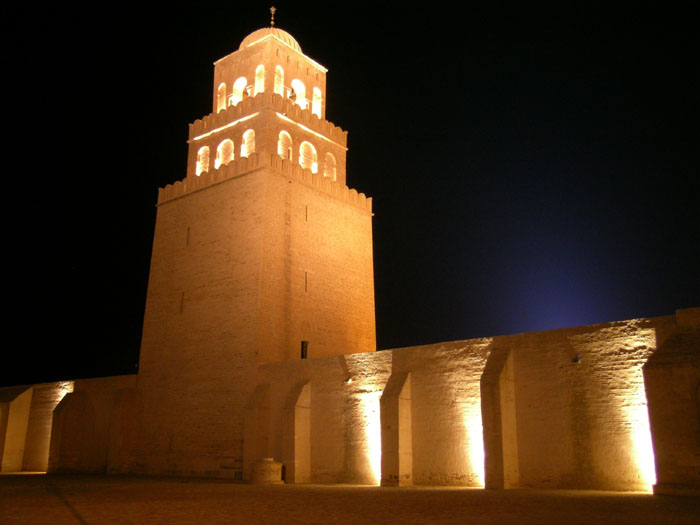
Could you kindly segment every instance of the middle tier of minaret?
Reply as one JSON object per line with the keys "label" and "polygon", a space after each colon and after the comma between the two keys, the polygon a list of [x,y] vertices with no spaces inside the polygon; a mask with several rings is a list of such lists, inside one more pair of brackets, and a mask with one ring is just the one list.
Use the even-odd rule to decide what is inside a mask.
{"label": "middle tier of minaret", "polygon": [[327,120],[320,118],[309,108],[304,108],[290,99],[276,93],[265,91],[246,98],[216,113],[211,114],[190,124],[187,176],[196,176],[225,165],[232,161],[257,153],[265,157],[276,154],[282,159],[298,164],[303,168],[342,184],[346,183],[347,132]]}

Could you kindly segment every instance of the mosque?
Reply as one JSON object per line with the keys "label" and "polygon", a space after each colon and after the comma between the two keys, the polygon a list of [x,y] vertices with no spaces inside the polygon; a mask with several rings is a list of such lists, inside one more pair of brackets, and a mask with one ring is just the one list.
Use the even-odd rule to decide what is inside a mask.
{"label": "mosque", "polygon": [[326,120],[326,68],[304,54],[297,40],[274,24],[245,36],[237,50],[215,62],[212,112],[190,125],[186,178],[160,189],[138,374],[0,388],[0,458],[3,472],[32,471],[204,476],[257,482],[380,484],[384,486],[445,485],[502,489],[519,488],[634,490],[700,495],[700,308],[680,310],[673,315],[533,333],[455,341],[376,352],[372,233],[372,199],[346,185],[347,132]]}

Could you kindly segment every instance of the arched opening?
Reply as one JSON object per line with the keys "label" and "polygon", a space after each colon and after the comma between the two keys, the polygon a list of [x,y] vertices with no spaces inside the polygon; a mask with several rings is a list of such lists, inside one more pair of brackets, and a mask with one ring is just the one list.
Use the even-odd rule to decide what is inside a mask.
{"label": "arched opening", "polygon": [[312,103],[312,113],[316,115],[320,118],[321,117],[321,113],[322,97],[320,89],[316,87],[313,88]]}
{"label": "arched opening", "polygon": [[318,168],[317,153],[315,147],[310,143],[305,141],[300,144],[299,163],[301,167],[305,169],[310,169],[314,173],[318,173]]}
{"label": "arched opening", "polygon": [[286,472],[285,481],[289,483],[309,483],[311,471],[311,401],[310,382],[303,385],[299,385],[291,389],[284,407],[284,415],[283,440],[284,444],[283,457]]}
{"label": "arched opening", "polygon": [[247,94],[246,88],[247,84],[247,79],[244,77],[239,77],[233,84],[232,92],[229,99],[229,105],[237,105]]}
{"label": "arched opening", "polygon": [[196,175],[198,176],[202,173],[208,171],[209,167],[210,151],[208,146],[204,146],[199,149],[197,154],[196,169]]}
{"label": "arched opening", "polygon": [[413,454],[412,431],[412,403],[410,373],[392,374],[380,399],[381,440],[382,451],[381,456],[381,486],[407,486],[413,484]]}
{"label": "arched opening", "polygon": [[330,153],[326,153],[324,161],[324,171],[323,173],[324,177],[329,177],[335,181],[336,179],[336,161],[334,156]]}
{"label": "arched opening", "polygon": [[217,153],[215,161],[215,168],[219,169],[218,168],[223,165],[227,165],[234,157],[234,144],[232,140],[228,139],[222,141],[217,148]]}
{"label": "arched opening", "polygon": [[263,65],[259,65],[256,69],[255,75],[254,96],[259,93],[264,92],[265,74],[265,69]]}
{"label": "arched opening", "polygon": [[218,88],[217,95],[217,112],[226,109],[226,83],[221,83]]}
{"label": "arched opening", "polygon": [[274,88],[274,93],[284,96],[284,69],[279,65],[275,67]]}
{"label": "arched opening", "polygon": [[241,146],[241,157],[247,157],[255,152],[255,134],[254,130],[250,129],[244,132]]}
{"label": "arched opening", "polygon": [[302,109],[306,109],[308,106],[308,101],[306,98],[306,91],[304,83],[298,79],[294,79],[291,83],[292,92],[290,94],[290,99],[295,103],[301,107]]}
{"label": "arched opening", "polygon": [[283,159],[288,160],[292,160],[292,140],[290,135],[285,131],[280,131],[278,139],[278,155]]}

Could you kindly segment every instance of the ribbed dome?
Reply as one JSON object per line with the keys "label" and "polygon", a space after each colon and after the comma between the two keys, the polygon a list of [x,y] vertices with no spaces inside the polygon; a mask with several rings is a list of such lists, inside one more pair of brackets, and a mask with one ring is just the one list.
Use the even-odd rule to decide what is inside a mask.
{"label": "ribbed dome", "polygon": [[301,53],[301,48],[296,40],[287,32],[277,28],[271,27],[267,27],[255,31],[248,35],[241,43],[239,49],[242,49],[267,36],[272,35],[281,40],[293,49]]}

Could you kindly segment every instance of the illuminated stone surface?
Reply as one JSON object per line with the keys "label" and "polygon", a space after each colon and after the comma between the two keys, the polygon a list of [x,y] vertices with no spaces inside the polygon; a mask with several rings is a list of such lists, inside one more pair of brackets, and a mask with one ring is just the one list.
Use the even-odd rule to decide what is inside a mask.
{"label": "illuminated stone surface", "polygon": [[659,347],[644,366],[644,374],[656,462],[657,482],[654,488],[654,493],[673,494],[691,494],[700,497],[700,321],[700,309],[680,312],[676,317],[674,329],[669,333],[658,333],[657,340]]}
{"label": "illuminated stone surface", "polygon": [[0,460],[3,472],[22,471],[47,471],[53,411],[65,395],[73,390],[73,380],[29,386],[0,388]]}
{"label": "illuminated stone surface", "polygon": [[36,470],[209,476],[242,480],[259,479],[262,458],[273,458],[288,483],[339,483],[557,489],[650,490],[656,481],[642,365],[651,397],[652,426],[659,473],[658,487],[679,487],[693,491],[700,483],[698,395],[698,345],[699,309],[683,310],[671,316],[532,333],[443,343],[376,352],[372,249],[372,199],[346,186],[347,133],[325,119],[326,69],[302,53],[298,43],[286,33],[268,28],[251,33],[236,51],[215,63],[212,113],[191,124],[186,178],[160,189],[138,375],[79,380],[70,389],[59,383],[0,390],[0,440],[3,470]]}

